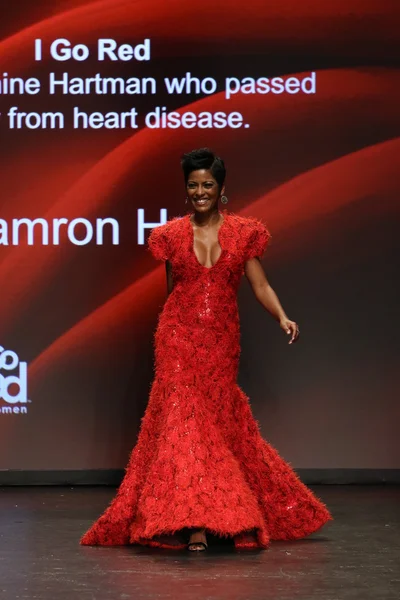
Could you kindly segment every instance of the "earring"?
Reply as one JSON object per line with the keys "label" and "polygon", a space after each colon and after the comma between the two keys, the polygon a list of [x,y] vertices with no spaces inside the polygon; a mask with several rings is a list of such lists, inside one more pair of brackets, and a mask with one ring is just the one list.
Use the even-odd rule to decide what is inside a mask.
{"label": "earring", "polygon": [[224,204],[228,203],[228,199],[227,196],[223,195],[221,198],[221,202]]}
{"label": "earring", "polygon": [[188,198],[186,196],[185,203],[189,202],[188,201]]}

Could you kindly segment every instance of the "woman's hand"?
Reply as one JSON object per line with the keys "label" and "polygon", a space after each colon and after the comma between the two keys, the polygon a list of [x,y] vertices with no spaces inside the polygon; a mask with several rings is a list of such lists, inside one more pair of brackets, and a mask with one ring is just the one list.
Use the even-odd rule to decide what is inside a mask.
{"label": "woman's hand", "polygon": [[297,341],[299,338],[300,331],[298,326],[295,322],[290,320],[286,318],[284,318],[280,320],[280,326],[289,336],[291,333],[291,338],[289,342],[287,343],[291,344]]}

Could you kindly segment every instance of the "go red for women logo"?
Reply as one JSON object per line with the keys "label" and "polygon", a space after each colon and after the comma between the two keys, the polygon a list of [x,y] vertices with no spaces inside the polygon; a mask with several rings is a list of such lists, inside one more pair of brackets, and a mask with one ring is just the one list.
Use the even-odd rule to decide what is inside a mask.
{"label": "go red for women logo", "polygon": [[27,414],[27,404],[29,401],[27,395],[27,363],[21,361],[16,353],[10,350],[6,350],[0,346],[0,414]]}

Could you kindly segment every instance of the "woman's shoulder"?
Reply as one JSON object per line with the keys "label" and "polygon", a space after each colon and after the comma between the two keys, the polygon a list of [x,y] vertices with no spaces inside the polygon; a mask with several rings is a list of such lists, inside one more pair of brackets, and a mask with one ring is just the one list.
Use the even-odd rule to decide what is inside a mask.
{"label": "woman's shoulder", "polygon": [[271,235],[266,224],[261,218],[253,216],[243,216],[231,214],[230,219],[237,231],[240,242],[238,246],[242,248],[244,259],[246,260],[253,257],[262,257],[268,244],[270,243]]}
{"label": "woman's shoulder", "polygon": [[151,234],[152,237],[161,237],[168,238],[173,237],[177,232],[181,231],[184,225],[184,217],[180,216],[175,216],[168,219],[168,220],[152,229]]}
{"label": "woman's shoulder", "polygon": [[176,246],[175,240],[181,240],[184,223],[184,217],[176,216],[169,219],[164,223],[158,225],[152,229],[148,237],[147,244],[149,249],[155,258],[163,260],[170,259],[174,251],[174,247]]}
{"label": "woman's shoulder", "polygon": [[167,233],[169,232],[173,233],[178,230],[181,229],[184,224],[185,218],[185,216],[183,216],[177,215],[179,216],[174,216],[169,218],[165,223],[159,226],[159,228],[162,228],[163,232]]}
{"label": "woman's shoulder", "polygon": [[228,217],[232,224],[237,226],[243,233],[250,233],[256,230],[267,228],[266,224],[261,218],[253,216],[242,216],[235,213],[228,213]]}

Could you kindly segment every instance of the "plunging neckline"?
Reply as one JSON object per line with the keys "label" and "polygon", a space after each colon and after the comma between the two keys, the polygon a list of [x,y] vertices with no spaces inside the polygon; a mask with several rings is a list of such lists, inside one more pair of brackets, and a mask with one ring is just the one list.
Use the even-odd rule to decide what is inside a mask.
{"label": "plunging neckline", "polygon": [[223,218],[223,220],[217,231],[217,240],[218,244],[221,249],[220,255],[215,263],[210,267],[205,266],[200,263],[195,252],[194,246],[195,238],[194,234],[194,230],[191,219],[191,214],[188,215],[188,224],[191,232],[190,241],[190,246],[191,252],[197,264],[202,268],[210,271],[216,267],[219,263],[224,253],[224,249],[221,243],[220,234],[221,230],[225,224],[227,219],[227,216],[218,211]]}

